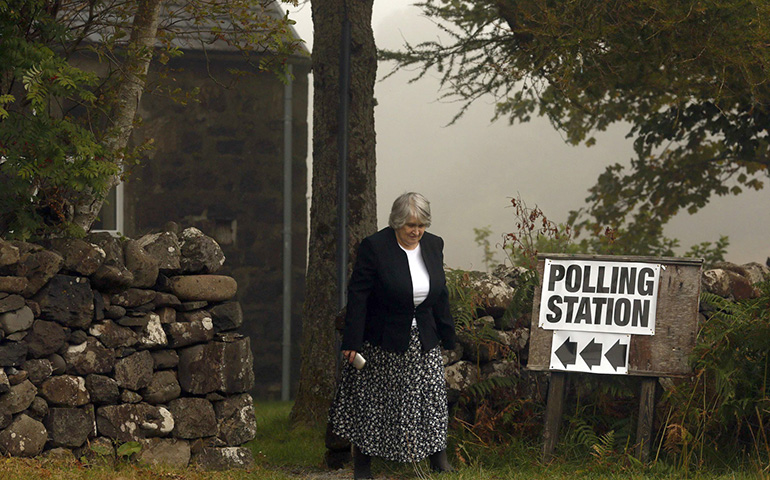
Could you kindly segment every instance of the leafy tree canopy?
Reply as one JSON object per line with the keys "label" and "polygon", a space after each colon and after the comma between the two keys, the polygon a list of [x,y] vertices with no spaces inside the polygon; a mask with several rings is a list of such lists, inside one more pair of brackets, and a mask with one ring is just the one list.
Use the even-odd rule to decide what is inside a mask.
{"label": "leafy tree canopy", "polygon": [[692,214],[705,205],[712,195],[738,194],[745,189],[761,189],[770,169],[768,134],[770,118],[770,4],[762,0],[625,0],[428,0],[417,5],[444,30],[444,39],[405,46],[403,51],[382,51],[382,58],[396,61],[397,67],[418,67],[416,80],[435,67],[440,73],[445,97],[464,101],[459,117],[474,99],[491,94],[497,99],[496,116],[524,122],[534,114],[547,117],[571,143],[594,144],[592,132],[605,130],[613,122],[628,122],[636,151],[629,170],[618,164],[610,165],[590,190],[587,208],[571,212],[570,221],[576,228],[599,232],[609,225],[614,231],[657,238],[666,222],[683,208]]}
{"label": "leafy tree canopy", "polygon": [[[154,52],[160,66],[189,46],[206,48],[217,42],[224,42],[243,53],[247,61],[254,63],[254,71],[265,70],[286,77],[286,56],[298,50],[299,42],[291,36],[290,19],[275,14],[269,5],[273,0],[193,0],[160,3],[156,0],[0,0],[0,186],[0,236],[26,239],[32,237],[81,233],[91,224],[83,225],[73,220],[80,206],[106,194],[126,162],[136,157],[141,150],[125,148],[137,103],[145,84],[146,67],[136,68],[137,60],[149,62]],[[161,8],[159,26],[144,29],[155,37],[138,41],[136,34],[146,12]],[[100,60],[99,72],[84,70],[76,60],[83,53]],[[126,85],[132,83],[134,96],[126,95]],[[181,102],[189,99],[186,92],[176,94]],[[133,102],[135,107],[125,115],[125,107]],[[122,114],[128,117],[127,122],[115,121]],[[166,86],[164,93],[173,93],[176,89]],[[141,45],[155,45],[151,52]]]}

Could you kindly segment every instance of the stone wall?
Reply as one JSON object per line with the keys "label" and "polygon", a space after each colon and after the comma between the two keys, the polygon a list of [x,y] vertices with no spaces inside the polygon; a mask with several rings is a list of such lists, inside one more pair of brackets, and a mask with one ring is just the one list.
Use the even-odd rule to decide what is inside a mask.
{"label": "stone wall", "polygon": [[143,236],[137,240],[115,238],[105,233],[91,235],[85,239],[55,239],[40,245],[0,240],[0,453],[15,456],[35,456],[49,450],[87,456],[95,453],[114,457],[115,446],[134,440],[142,445],[139,461],[183,467],[192,462],[212,469],[249,465],[253,460],[250,451],[240,445],[254,438],[256,429],[252,397],[247,393],[255,384],[250,339],[236,332],[244,320],[239,302],[233,301],[238,289],[233,277],[216,274],[225,261],[219,244],[192,227],[178,234],[165,232]]}
{"label": "stone wall", "polygon": [[474,323],[472,332],[458,328],[458,338],[457,347],[450,351],[443,351],[445,368],[445,375],[450,405],[454,405],[463,393],[476,384],[493,378],[508,377],[515,377],[525,381],[515,382],[521,395],[537,399],[543,399],[545,394],[546,378],[542,373],[526,371],[530,321],[530,313],[516,318],[509,318],[505,313],[527,270],[522,267],[514,267],[499,265],[492,273],[468,272],[468,286],[479,294],[481,305],[478,312],[478,318]]}

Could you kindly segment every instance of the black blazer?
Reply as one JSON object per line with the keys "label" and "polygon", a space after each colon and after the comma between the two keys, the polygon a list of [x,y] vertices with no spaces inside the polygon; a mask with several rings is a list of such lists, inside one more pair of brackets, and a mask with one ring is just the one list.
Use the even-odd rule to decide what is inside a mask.
{"label": "black blazer", "polygon": [[412,318],[416,318],[422,350],[427,351],[442,343],[443,347],[451,350],[455,345],[454,323],[450,311],[443,264],[443,240],[438,236],[425,232],[420,242],[421,251],[430,279],[430,288],[427,297],[418,307],[414,308],[412,283],[407,256],[397,242],[395,231],[389,226],[364,239],[360,245],[348,289],[348,299],[342,345],[341,349],[360,351],[365,341],[391,351],[406,351],[408,348]]}

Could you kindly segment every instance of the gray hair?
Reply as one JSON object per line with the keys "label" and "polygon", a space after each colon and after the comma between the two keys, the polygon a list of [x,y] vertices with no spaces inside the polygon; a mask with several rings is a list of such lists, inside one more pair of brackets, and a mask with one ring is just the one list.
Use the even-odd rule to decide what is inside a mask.
{"label": "gray hair", "polygon": [[414,216],[418,221],[429,227],[431,223],[431,218],[430,203],[421,193],[409,192],[401,195],[394,201],[389,218],[389,226],[394,229],[399,229],[405,225],[410,216]]}

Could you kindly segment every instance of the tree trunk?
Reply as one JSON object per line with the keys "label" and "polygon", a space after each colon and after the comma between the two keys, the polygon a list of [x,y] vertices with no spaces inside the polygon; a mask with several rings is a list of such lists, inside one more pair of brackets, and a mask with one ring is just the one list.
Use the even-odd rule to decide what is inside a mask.
{"label": "tree trunk", "polygon": [[[127,48],[126,62],[122,67],[122,77],[118,86],[115,99],[107,117],[111,123],[107,128],[104,143],[115,156],[114,160],[120,164],[132,131],[136,114],[146,82],[146,78],[156,40],[162,0],[139,0],[132,25],[131,34]],[[76,205],[73,223],[88,231],[96,218],[103,204],[107,191],[119,183],[119,178],[116,176],[111,179],[109,188],[103,195],[95,192],[83,199]]]}
{"label": "tree trunk", "polygon": [[371,20],[373,0],[312,0],[312,14],[314,26],[314,44],[312,57],[314,80],[314,104],[312,195],[308,266],[303,321],[302,353],[299,386],[291,416],[293,422],[311,425],[325,422],[336,385],[335,368],[339,352],[336,345],[334,318],[338,310],[337,273],[337,203],[339,78],[340,43],[345,7],[351,24],[351,69],[350,90],[348,183],[349,227],[347,240],[351,260],[347,267],[349,274],[358,244],[362,239],[376,231],[374,91],[377,63]]}

